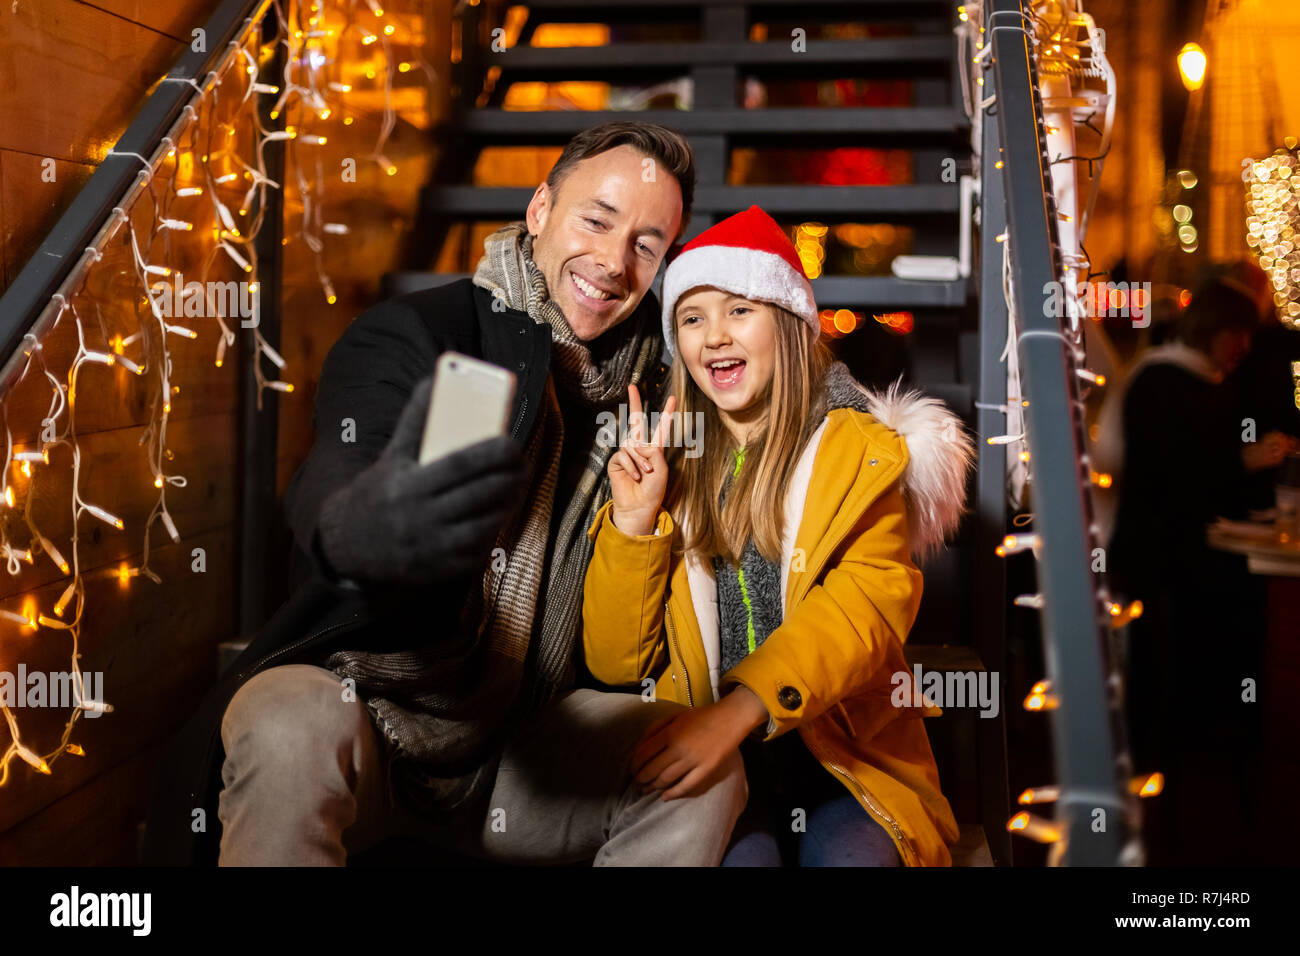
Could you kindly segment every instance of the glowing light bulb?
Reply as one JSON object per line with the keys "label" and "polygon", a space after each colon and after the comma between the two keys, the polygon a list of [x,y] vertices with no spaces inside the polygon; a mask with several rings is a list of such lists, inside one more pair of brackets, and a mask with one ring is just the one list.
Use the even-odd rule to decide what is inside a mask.
{"label": "glowing light bulb", "polygon": [[43,536],[40,536],[41,545],[43,550],[65,575],[68,572],[69,568],[63,556],[49,539]]}
{"label": "glowing light bulb", "polygon": [[1144,798],[1159,795],[1163,790],[1165,780],[1162,773],[1156,772],[1146,776],[1134,777],[1129,784],[1130,792]]}
{"label": "glowing light bulb", "polygon": [[51,774],[51,770],[45,760],[37,755],[22,744],[15,741],[12,745],[21,758],[39,772],[46,775]]}
{"label": "glowing light bulb", "polygon": [[122,520],[103,509],[93,505],[85,504],[84,506],[87,511],[104,521],[114,526],[120,530],[124,527]]}
{"label": "glowing light bulb", "polygon": [[1007,831],[1015,833],[1019,833],[1041,843],[1052,843],[1060,839],[1060,834],[1056,827],[1049,821],[1034,817],[1026,811],[1014,815],[1007,824]]}
{"label": "glowing light bulb", "polygon": [[1060,788],[1056,786],[1046,786],[1042,787],[1025,789],[1019,796],[1017,802],[1023,805],[1053,802],[1059,798]]}
{"label": "glowing light bulb", "polygon": [[75,580],[68,585],[63,593],[54,607],[55,614],[61,616],[74,593],[76,582]]}
{"label": "glowing light bulb", "polygon": [[1199,90],[1203,85],[1208,62],[1205,52],[1199,45],[1193,42],[1189,42],[1183,46],[1176,58],[1184,86],[1189,91]]}

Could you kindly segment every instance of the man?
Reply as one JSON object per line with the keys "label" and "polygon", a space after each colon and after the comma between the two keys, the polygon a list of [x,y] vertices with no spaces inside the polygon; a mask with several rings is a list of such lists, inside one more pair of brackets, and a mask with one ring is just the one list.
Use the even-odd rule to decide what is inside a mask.
{"label": "man", "polygon": [[[325,360],[316,400],[314,446],[285,496],[289,523],[315,574],[250,646],[186,735],[205,767],[173,784],[165,765],[149,828],[149,862],[207,861],[215,850],[216,833],[190,834],[195,809],[220,819],[220,864],[334,865],[393,834],[413,835],[455,852],[513,862],[558,863],[593,859],[598,865],[717,864],[746,796],[742,765],[729,760],[703,794],[673,802],[640,788],[628,768],[641,733],[677,705],[575,686],[582,588],[591,547],[585,533],[608,493],[605,465],[616,444],[597,436],[600,414],[616,408],[634,382],[658,403],[666,384],[657,303],[647,292],[665,255],[687,222],[695,180],[691,148],[677,133],[649,124],[609,124],[584,131],[570,142],[527,208],[526,218],[489,236],[475,277],[380,304],[355,320]],[[416,463],[436,358],[447,349],[481,357],[517,374],[510,432],[423,466]],[[211,758],[224,750],[219,797]]]}

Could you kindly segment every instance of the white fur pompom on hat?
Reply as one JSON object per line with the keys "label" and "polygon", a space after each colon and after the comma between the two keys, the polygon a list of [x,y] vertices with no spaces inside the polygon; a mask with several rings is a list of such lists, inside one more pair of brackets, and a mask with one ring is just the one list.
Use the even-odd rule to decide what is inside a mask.
{"label": "white fur pompom on hat", "polygon": [[696,287],[708,286],[748,298],[781,306],[804,320],[819,335],[820,329],[817,309],[812,290],[794,246],[780,226],[758,206],[752,204],[748,209],[719,222],[686,244],[669,264],[662,284],[663,332],[667,353],[673,356],[673,322],[677,303],[683,294]]}

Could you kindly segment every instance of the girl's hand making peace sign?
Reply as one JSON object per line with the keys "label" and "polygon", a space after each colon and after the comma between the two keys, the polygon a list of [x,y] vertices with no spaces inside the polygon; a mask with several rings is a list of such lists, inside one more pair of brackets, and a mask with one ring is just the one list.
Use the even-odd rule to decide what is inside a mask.
{"label": "girl's hand making peace sign", "polygon": [[617,452],[612,456],[608,466],[613,502],[611,517],[616,527],[625,534],[634,536],[652,534],[667,485],[668,471],[662,443],[668,436],[676,401],[675,395],[668,398],[654,434],[648,440],[644,437],[648,431],[648,415],[643,414],[640,396],[635,385],[629,385],[629,434]]}

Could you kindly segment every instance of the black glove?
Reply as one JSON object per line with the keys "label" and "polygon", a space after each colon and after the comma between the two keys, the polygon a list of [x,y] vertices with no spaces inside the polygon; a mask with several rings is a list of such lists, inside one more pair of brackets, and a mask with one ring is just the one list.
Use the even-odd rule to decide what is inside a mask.
{"label": "black glove", "polygon": [[354,480],[324,499],[318,521],[319,548],[331,572],[364,584],[422,586],[481,570],[498,533],[524,492],[526,469],[520,444],[507,435],[482,441],[423,466],[417,460],[431,395],[432,375],[418,382],[381,456]]}

